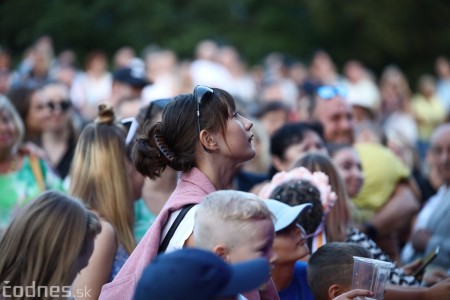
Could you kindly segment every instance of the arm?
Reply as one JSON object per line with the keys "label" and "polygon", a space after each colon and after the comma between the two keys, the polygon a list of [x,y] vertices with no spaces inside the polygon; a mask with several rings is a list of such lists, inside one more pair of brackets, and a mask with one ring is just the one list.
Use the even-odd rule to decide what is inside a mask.
{"label": "arm", "polygon": [[[109,274],[110,274],[117,246],[114,229],[111,224],[101,219],[102,231],[96,238],[94,244],[94,251],[89,261],[88,266],[81,271],[77,276],[72,286],[72,293],[76,298],[77,300],[84,299],[98,299],[102,287],[108,280]],[[82,295],[85,297],[77,297],[77,290],[82,291],[89,291],[89,295]]]}
{"label": "arm", "polygon": [[447,279],[428,288],[401,287],[399,286],[390,286],[386,287],[385,300],[446,300],[450,299],[450,279]]}
{"label": "arm", "polygon": [[187,237],[189,238],[185,240],[183,248],[184,247],[195,247],[194,241],[194,237],[192,232],[189,237]]}
{"label": "arm", "polygon": [[384,235],[393,231],[403,228],[406,222],[410,222],[413,216],[419,209],[420,205],[415,195],[414,190],[408,183],[400,183],[396,189],[393,196],[375,215],[370,222],[378,231],[378,235]]}
{"label": "arm", "polygon": [[391,270],[389,277],[389,282],[394,285],[411,286],[418,285],[420,282],[417,281],[414,276],[410,276],[406,275],[404,271],[393,261],[389,257],[383,250],[379,248],[377,244],[371,239],[363,233],[358,231],[357,229],[353,229],[352,234],[348,236],[346,242],[356,243],[370,251],[373,259],[375,259],[392,263],[395,265]]}

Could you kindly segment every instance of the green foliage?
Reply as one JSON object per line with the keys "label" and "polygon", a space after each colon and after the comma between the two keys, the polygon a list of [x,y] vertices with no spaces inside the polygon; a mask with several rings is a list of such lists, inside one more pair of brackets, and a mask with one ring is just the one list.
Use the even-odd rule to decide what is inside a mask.
{"label": "green foliage", "polygon": [[221,43],[230,43],[238,48],[250,64],[257,63],[270,52],[280,51],[307,63],[314,50],[322,48],[328,51],[340,67],[348,59],[355,58],[360,59],[377,72],[390,63],[398,64],[414,80],[420,73],[433,71],[433,62],[437,55],[448,55],[450,46],[450,4],[445,0],[358,0],[282,0],[278,1],[260,0],[193,0],[189,1],[179,0],[129,0],[125,1],[103,0],[12,0],[0,2],[0,44],[6,46],[17,57],[41,35],[48,34],[53,38],[57,52],[66,48],[73,48],[82,58],[90,49],[101,49],[112,55],[120,46],[129,45],[139,51],[152,44],[174,49],[181,58],[192,58],[197,41],[209,37]]}

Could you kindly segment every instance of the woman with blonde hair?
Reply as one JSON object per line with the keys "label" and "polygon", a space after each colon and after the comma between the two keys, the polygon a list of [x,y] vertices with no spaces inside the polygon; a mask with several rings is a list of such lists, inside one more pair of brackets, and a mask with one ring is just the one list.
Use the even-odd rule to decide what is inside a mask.
{"label": "woman with blonde hair", "polygon": [[74,287],[87,287],[92,290],[91,295],[92,299],[98,299],[102,285],[113,279],[135,247],[135,243],[132,230],[134,219],[133,207],[129,177],[127,170],[133,166],[126,161],[126,147],[125,143],[126,131],[120,122],[116,122],[114,112],[111,106],[102,103],[98,108],[98,116],[96,120],[85,127],[80,136],[77,144],[72,164],[70,194],[80,198],[99,217],[103,230],[96,241],[93,255],[89,265],[75,280]]}
{"label": "woman with blonde hair", "polygon": [[33,154],[28,154],[23,151],[18,151],[22,144],[25,133],[24,125],[20,116],[12,103],[4,96],[0,95],[0,196],[0,232],[5,229],[13,216],[34,197],[46,189],[54,189],[61,190],[63,189],[61,181],[44,160]]}
{"label": "woman with blonde hair", "polygon": [[48,191],[43,193],[21,210],[15,217],[0,240],[0,299],[67,299],[81,291],[71,290],[70,287],[78,272],[87,265],[93,249],[94,239],[101,229],[98,218],[91,212],[77,199],[56,191]]}

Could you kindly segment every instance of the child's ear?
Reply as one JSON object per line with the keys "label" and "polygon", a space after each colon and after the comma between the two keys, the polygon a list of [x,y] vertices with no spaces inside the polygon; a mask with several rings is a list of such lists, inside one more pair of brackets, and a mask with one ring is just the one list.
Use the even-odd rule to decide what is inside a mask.
{"label": "child's ear", "polygon": [[329,299],[333,299],[346,292],[347,290],[349,290],[342,286],[337,284],[334,284],[329,287],[328,292]]}
{"label": "child's ear", "polygon": [[229,263],[231,263],[230,257],[229,256],[229,252],[227,247],[223,245],[219,244],[220,245],[216,245],[213,249],[213,252],[220,257],[225,261]]}

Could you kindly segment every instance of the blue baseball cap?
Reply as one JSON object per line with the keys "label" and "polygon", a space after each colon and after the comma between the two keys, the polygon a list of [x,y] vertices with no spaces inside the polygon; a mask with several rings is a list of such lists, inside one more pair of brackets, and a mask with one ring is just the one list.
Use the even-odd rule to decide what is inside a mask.
{"label": "blue baseball cap", "polygon": [[229,264],[216,255],[212,252],[193,248],[186,248],[169,253],[159,255],[145,269],[138,283],[133,300],[155,299],[174,300],[184,299],[209,300],[219,297],[223,297],[236,296],[237,294],[257,289],[269,279],[269,264],[266,258],[260,258],[239,263],[233,264]]}

